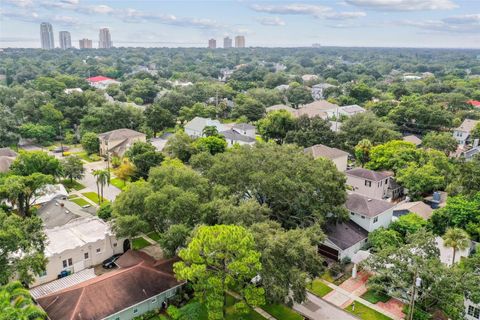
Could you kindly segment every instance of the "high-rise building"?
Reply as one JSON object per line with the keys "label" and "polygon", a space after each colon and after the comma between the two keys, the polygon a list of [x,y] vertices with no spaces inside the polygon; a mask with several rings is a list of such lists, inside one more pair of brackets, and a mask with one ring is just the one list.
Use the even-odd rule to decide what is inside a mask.
{"label": "high-rise building", "polygon": [[41,45],[42,49],[50,50],[55,48],[54,41],[53,29],[51,24],[46,22],[42,22],[40,25]]}
{"label": "high-rise building", "polygon": [[103,48],[107,49],[108,48],[112,48],[112,44],[110,32],[108,28],[101,28],[99,32],[99,43],[98,48]]}
{"label": "high-rise building", "polygon": [[235,39],[235,47],[238,48],[245,48],[245,37],[243,36],[236,36]]}
{"label": "high-rise building", "polygon": [[214,39],[209,39],[208,44],[208,48],[213,49],[217,48],[216,47],[216,40]]}
{"label": "high-rise building", "polygon": [[226,36],[223,40],[223,47],[226,48],[231,48],[232,46],[232,40],[231,38],[227,36],[227,38]]}
{"label": "high-rise building", "polygon": [[79,40],[79,48],[82,49],[91,49],[92,47],[92,40],[84,38],[84,39]]}
{"label": "high-rise building", "polygon": [[59,34],[59,40],[61,49],[68,49],[72,48],[70,32],[66,31],[60,31]]}

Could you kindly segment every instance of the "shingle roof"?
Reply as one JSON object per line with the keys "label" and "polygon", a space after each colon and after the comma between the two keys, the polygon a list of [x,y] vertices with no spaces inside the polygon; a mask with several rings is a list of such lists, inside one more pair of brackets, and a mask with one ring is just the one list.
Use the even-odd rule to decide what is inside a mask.
{"label": "shingle roof", "polygon": [[421,144],[422,142],[422,140],[418,137],[414,135],[408,135],[403,137],[403,141],[409,142],[415,144],[417,146]]}
{"label": "shingle roof", "polygon": [[394,204],[383,200],[374,199],[355,193],[348,192],[347,196],[347,200],[345,205],[347,209],[351,212],[369,217],[374,217],[394,207]]}
{"label": "shingle roof", "polygon": [[16,157],[18,154],[16,152],[9,148],[0,148],[0,156],[11,157]]}
{"label": "shingle roof", "polygon": [[256,129],[256,127],[250,124],[246,123],[240,123],[233,125],[234,130],[235,129],[244,130],[252,130]]}
{"label": "shingle roof", "polygon": [[[64,196],[58,196],[53,199],[45,203],[37,210],[37,214],[41,219],[44,225],[48,230],[55,227],[62,226],[75,219],[82,217],[92,217],[92,215],[88,212],[76,204],[68,200],[63,200]],[[93,212],[91,213],[95,214],[95,210],[92,206]]]}
{"label": "shingle roof", "polygon": [[107,140],[121,140],[130,138],[134,137],[143,136],[146,134],[129,129],[125,128],[124,128],[122,129],[118,129],[99,134],[99,138]]}
{"label": "shingle roof", "polygon": [[325,232],[328,239],[336,245],[343,250],[347,249],[360,242],[364,240],[368,237],[368,232],[353,221],[350,220],[342,223],[330,224],[325,225]]}
{"label": "shingle roof", "polygon": [[115,80],[104,76],[96,76],[94,77],[87,78],[87,81],[92,82],[98,82],[110,80]]}
{"label": "shingle roof", "polygon": [[358,105],[346,105],[348,106],[343,106],[339,108],[344,112],[351,114],[362,113],[362,112],[366,112],[366,109]]}
{"label": "shingle roof", "polygon": [[0,156],[0,173],[4,173],[8,171],[12,163],[14,162],[15,158],[11,157],[4,156]]}
{"label": "shingle roof", "polygon": [[243,135],[232,129],[224,131],[223,131],[219,133],[221,135],[225,137],[225,139],[229,140],[247,142],[245,143],[250,143],[255,142],[255,139],[248,136]]}
{"label": "shingle roof", "polygon": [[320,111],[326,111],[331,110],[337,108],[339,108],[340,107],[336,104],[331,103],[326,100],[318,100],[305,105],[304,105],[299,109],[306,109],[304,108],[312,109]]}
{"label": "shingle roof", "polygon": [[327,158],[332,160],[343,156],[347,156],[350,155],[346,152],[336,148],[332,148],[321,144],[318,144],[308,148],[304,148],[304,152],[312,155],[314,159],[316,159],[320,157]]}
{"label": "shingle roof", "polygon": [[363,168],[354,168],[345,172],[347,173],[345,174],[349,175],[363,178],[368,180],[375,181],[380,181],[394,175],[390,172],[379,172]]}
{"label": "shingle roof", "polygon": [[196,117],[184,125],[186,126],[183,127],[186,129],[194,130],[200,132],[202,132],[205,127],[208,126],[213,126],[217,128],[217,131],[223,131],[224,125],[220,123],[221,122],[217,120],[213,120],[209,118],[197,117]]}
{"label": "shingle roof", "polygon": [[429,219],[433,213],[433,209],[428,205],[421,201],[418,201],[414,202],[408,202],[402,203],[396,206],[395,210],[394,208],[394,214],[396,213],[395,212],[406,211],[417,214],[423,218],[425,219]]}
{"label": "shingle roof", "polygon": [[456,131],[471,132],[476,126],[476,125],[480,123],[480,121],[479,120],[465,119],[459,127],[455,129]]}
{"label": "shingle roof", "polygon": [[124,268],[101,275],[77,285],[40,298],[37,301],[47,313],[50,320],[71,320],[102,319],[148,299],[180,284],[170,272],[174,260],[161,261],[153,264],[143,260],[139,263],[129,268]]}

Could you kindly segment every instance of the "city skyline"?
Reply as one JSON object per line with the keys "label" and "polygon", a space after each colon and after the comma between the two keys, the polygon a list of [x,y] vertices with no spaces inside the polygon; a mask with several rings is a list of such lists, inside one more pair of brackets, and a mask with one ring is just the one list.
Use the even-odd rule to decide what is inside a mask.
{"label": "city skyline", "polygon": [[212,38],[221,39],[230,34],[242,34],[248,38],[248,46],[282,47],[307,46],[317,43],[328,46],[427,47],[480,48],[480,1],[458,0],[398,0],[394,1],[372,0],[277,1],[214,1],[206,2],[184,1],[180,2],[166,1],[158,2],[150,1],[122,2],[86,0],[3,0],[0,12],[0,47],[40,47],[38,40],[33,38],[32,34],[41,22],[49,22],[58,30],[68,30],[72,35],[72,42],[77,43],[81,38],[97,39],[98,30],[107,26],[115,36],[115,45],[119,47],[128,46],[151,47],[204,47],[206,40]]}

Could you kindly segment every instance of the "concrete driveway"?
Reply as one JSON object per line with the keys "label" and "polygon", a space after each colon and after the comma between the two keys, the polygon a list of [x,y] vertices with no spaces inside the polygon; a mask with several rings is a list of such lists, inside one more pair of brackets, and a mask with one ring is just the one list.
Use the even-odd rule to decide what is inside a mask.
{"label": "concrete driveway", "polygon": [[[97,192],[96,178],[93,176],[92,172],[96,170],[104,170],[108,167],[105,161],[96,161],[98,162],[84,163],[85,172],[84,177],[79,182],[84,185],[92,191]],[[116,197],[120,194],[121,190],[112,185],[104,185],[103,197],[110,201],[114,201]]]}
{"label": "concrete driveway", "polygon": [[312,320],[358,320],[358,318],[325,301],[308,292],[307,293],[307,299],[304,303],[300,304],[294,304],[293,309]]}

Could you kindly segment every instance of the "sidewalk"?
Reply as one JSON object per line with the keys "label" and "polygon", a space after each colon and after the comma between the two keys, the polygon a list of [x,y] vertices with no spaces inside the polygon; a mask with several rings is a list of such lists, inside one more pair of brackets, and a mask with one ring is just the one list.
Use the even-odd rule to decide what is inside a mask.
{"label": "sidewalk", "polygon": [[294,304],[293,309],[305,317],[314,320],[359,320],[356,316],[352,315],[333,304],[314,295],[307,291],[307,300],[300,304]]}
{"label": "sidewalk", "polygon": [[[262,309],[258,307],[254,307],[253,309],[262,316],[267,319],[272,320],[276,320],[276,318],[275,318]],[[231,295],[235,298],[237,299],[241,299],[241,297],[236,293],[232,291],[228,290],[227,293]]]}

